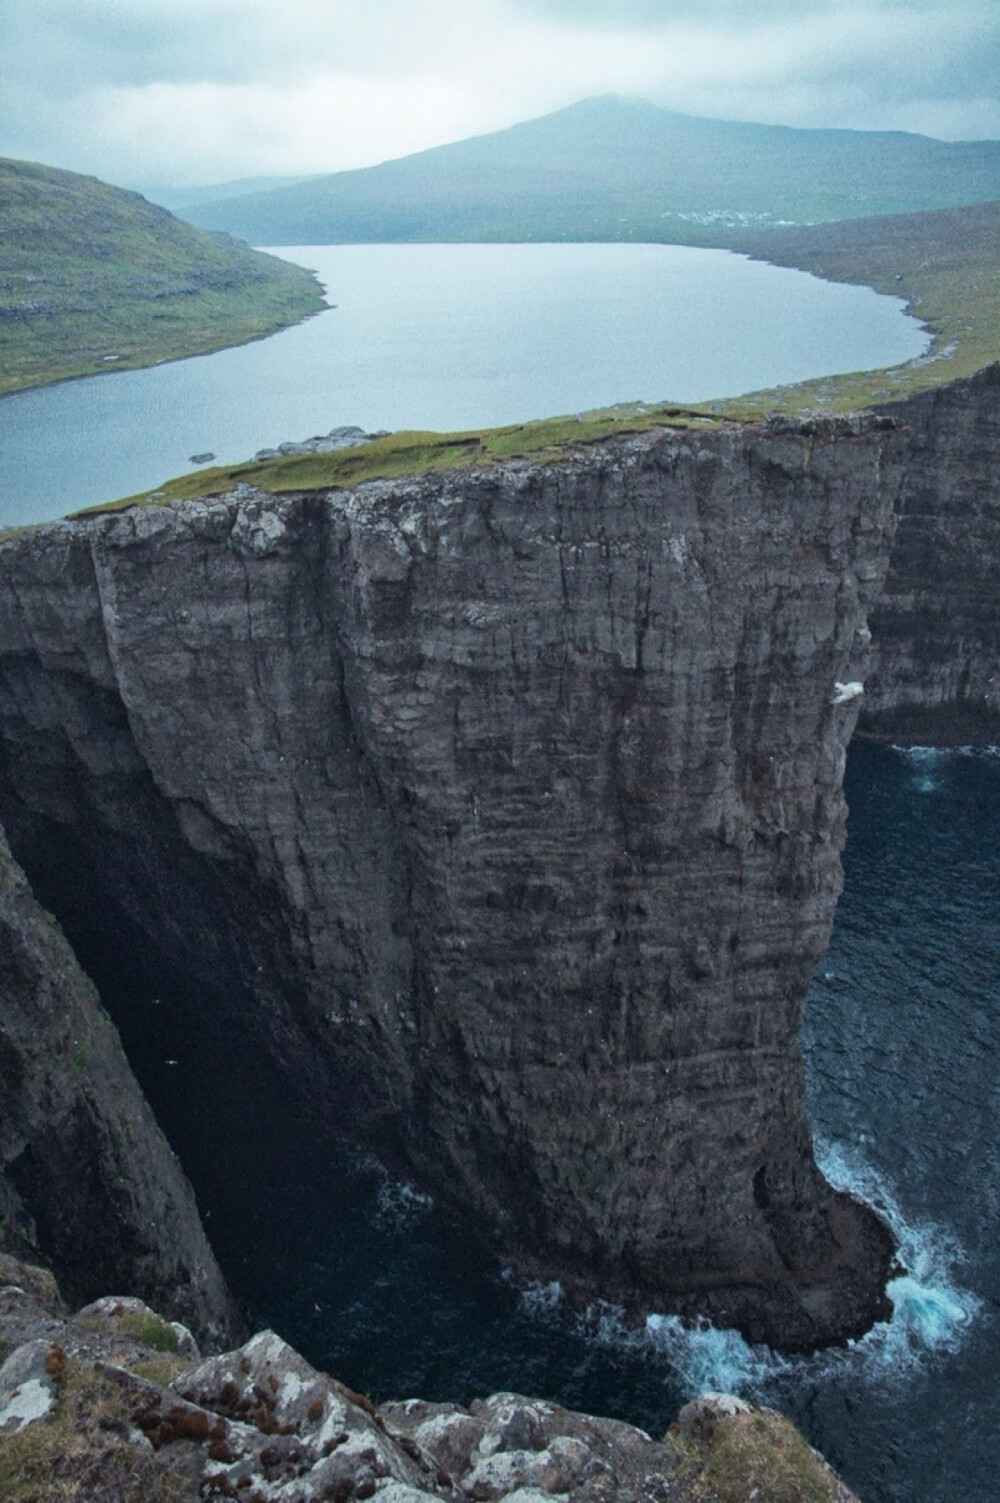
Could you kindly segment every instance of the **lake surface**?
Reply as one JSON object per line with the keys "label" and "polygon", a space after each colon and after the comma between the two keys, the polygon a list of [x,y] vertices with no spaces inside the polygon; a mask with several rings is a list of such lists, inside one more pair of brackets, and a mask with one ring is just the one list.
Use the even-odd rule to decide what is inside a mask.
{"label": "lake surface", "polygon": [[278,249],[278,254],[317,270],[334,307],[291,329],[252,344],[140,371],[109,373],[0,399],[0,526],[52,519],[71,510],[137,492],[192,469],[191,456],[211,451],[222,464],[251,458],[257,450],[353,424],[368,430],[421,428],[447,431],[505,424],[635,400],[691,403],[839,372],[893,365],[923,354],[929,338],[898,300],[722,251],[663,245],[547,244],[316,246]]}
{"label": "lake surface", "polygon": [[275,1094],[263,1061],[239,1057],[240,1041],[213,1026],[212,1015],[160,969],[116,971],[116,955],[88,952],[87,935],[70,935],[114,1014],[142,1084],[194,1184],[219,1261],[255,1326],[273,1325],[315,1364],[379,1399],[408,1396],[464,1402],[503,1388],[630,1420],[658,1435],[687,1398],[706,1388],[735,1391],[775,1405],[791,1415],[867,1503],[982,1503],[996,1495],[996,1458],[1000,1435],[1000,1168],[996,1148],[1000,1126],[1000,756],[917,750],[904,753],[859,743],[849,753],[846,788],[850,810],[843,893],[830,948],[812,985],[804,1037],[811,1106],[826,1173],[883,1209],[894,1226],[907,1272],[890,1285],[895,1315],[847,1349],[789,1360],[722,1330],[685,1331],[676,1320],[651,1313],[644,1328],[628,1330],[612,1306],[595,1306],[583,1316],[564,1307],[558,1285],[521,1287],[450,1230],[427,1201],[366,1165],[339,1161]]}

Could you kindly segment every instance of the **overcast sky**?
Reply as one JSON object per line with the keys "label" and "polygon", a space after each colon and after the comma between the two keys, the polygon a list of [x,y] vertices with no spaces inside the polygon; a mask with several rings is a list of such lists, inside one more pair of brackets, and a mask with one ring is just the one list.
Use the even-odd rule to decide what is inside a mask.
{"label": "overcast sky", "polygon": [[321,172],[356,167],[517,122],[598,93],[631,93],[687,113],[796,125],[912,130],[948,139],[1000,137],[1000,0],[2,0],[0,154],[39,160],[128,184],[210,183],[248,175]]}

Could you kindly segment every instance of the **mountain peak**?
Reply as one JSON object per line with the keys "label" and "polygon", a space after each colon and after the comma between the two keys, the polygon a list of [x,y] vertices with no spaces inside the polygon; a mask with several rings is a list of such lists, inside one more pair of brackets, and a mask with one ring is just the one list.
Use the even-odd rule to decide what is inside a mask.
{"label": "mountain peak", "polygon": [[1000,197],[1000,143],[946,143],[900,133],[805,129],[695,117],[667,109],[640,96],[610,93],[576,101],[544,116],[368,168],[341,172],[283,189],[201,204],[187,211],[193,223],[228,230],[257,244],[430,241],[636,240],[715,244],[751,227],[823,222],[956,206]]}

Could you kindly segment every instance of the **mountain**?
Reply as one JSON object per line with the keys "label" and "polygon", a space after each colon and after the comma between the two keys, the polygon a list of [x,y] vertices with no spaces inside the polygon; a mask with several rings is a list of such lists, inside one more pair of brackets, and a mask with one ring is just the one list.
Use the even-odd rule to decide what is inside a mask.
{"label": "mountain", "polygon": [[176,184],[152,184],[136,183],[131,186],[149,200],[174,212],[182,212],[202,204],[293,186],[313,180],[322,174],[299,174],[283,176],[258,176],[199,186]]}
{"label": "mountain", "polygon": [[257,244],[451,240],[650,240],[716,244],[752,226],[782,222],[805,223],[939,208],[1000,197],[1000,141],[947,143],[908,133],[801,129],[689,117],[638,100],[609,96],[584,101],[536,120],[364,169],[338,173],[293,186],[201,203],[185,211],[197,225],[227,230]]}
{"label": "mountain", "polygon": [[37,164],[0,159],[0,393],[92,372],[146,365],[244,342],[293,323],[324,306],[320,288],[310,272],[252,250],[229,236],[199,230],[138,195],[85,176]]}

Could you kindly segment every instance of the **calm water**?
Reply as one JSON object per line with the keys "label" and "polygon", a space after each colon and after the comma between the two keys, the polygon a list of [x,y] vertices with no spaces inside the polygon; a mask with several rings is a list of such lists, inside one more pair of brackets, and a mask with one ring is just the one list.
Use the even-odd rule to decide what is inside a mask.
{"label": "calm water", "polygon": [[794,1417],[868,1503],[982,1503],[996,1495],[996,1456],[1000,1435],[1000,1246],[996,1235],[1000,1185],[996,1147],[1000,1113],[1000,756],[895,751],[858,745],[849,755],[847,880],[831,947],[812,989],[806,1040],[813,1110],[827,1173],[884,1207],[900,1239],[908,1274],[891,1285],[895,1317],[849,1349],[793,1361],[749,1347],[733,1332],[685,1332],[672,1320],[652,1316],[644,1330],[628,1333],[611,1307],[576,1316],[562,1307],[557,1286],[524,1290],[502,1276],[438,1221],[433,1207],[365,1165],[339,1165],[271,1094],[260,1064],[238,1059],[232,1037],[212,1038],[209,1021],[184,1019],[190,999],[161,972],[101,977],[101,957],[82,956],[105,983],[128,1049],[161,1120],[194,1181],[220,1261],[255,1324],[272,1324],[316,1363],[379,1398],[413,1395],[462,1401],[505,1387],[632,1420],[659,1434],[685,1398],[706,1387],[734,1390],[776,1404]]}
{"label": "calm water", "polygon": [[317,269],[335,308],[265,341],[143,371],[111,373],[0,400],[0,526],[49,519],[76,508],[144,490],[191,468],[190,456],[211,451],[221,464],[251,457],[256,450],[352,424],[369,430],[411,428],[450,430],[515,422],[632,400],[694,402],[831,373],[891,365],[923,353],[928,339],[899,301],[720,251],[657,245],[394,245],[282,248],[280,254]]}

